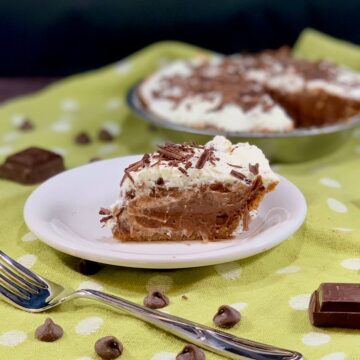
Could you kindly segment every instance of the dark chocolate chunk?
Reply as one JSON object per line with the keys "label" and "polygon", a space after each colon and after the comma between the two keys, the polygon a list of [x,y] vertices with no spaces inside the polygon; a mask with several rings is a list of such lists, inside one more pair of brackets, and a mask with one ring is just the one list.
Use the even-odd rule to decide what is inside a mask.
{"label": "dark chocolate chunk", "polygon": [[98,134],[98,136],[99,140],[104,141],[111,141],[115,138],[114,137],[109,131],[105,129],[101,129]]}
{"label": "dark chocolate chunk", "polygon": [[110,360],[118,358],[121,355],[123,351],[123,346],[122,344],[116,337],[112,336],[107,336],[98,340],[95,344],[95,350],[98,355],[103,359],[106,360]]}
{"label": "dark chocolate chunk", "polygon": [[230,306],[226,305],[221,305],[223,306],[220,306],[217,312],[213,318],[213,322],[218,326],[224,328],[230,328],[234,326],[240,321],[241,317],[240,313],[235,309]]}
{"label": "dark chocolate chunk", "polygon": [[99,272],[101,268],[101,266],[99,263],[88,260],[82,259],[81,258],[78,264],[78,270],[81,274],[88,275],[93,275]]}
{"label": "dark chocolate chunk", "polygon": [[360,329],[360,284],[340,283],[323,283],[311,296],[309,307],[309,318],[312,325],[323,327],[335,327]]}
{"label": "dark chocolate chunk", "polygon": [[44,324],[38,327],[35,332],[35,337],[39,340],[45,342],[53,342],[59,339],[63,336],[63,331],[62,327],[56,324],[49,318],[47,318]]}
{"label": "dark chocolate chunk", "polygon": [[194,345],[190,344],[189,344],[185,346],[181,352],[177,354],[176,359],[177,360],[204,360],[206,359],[205,354],[201,349]]}
{"label": "dark chocolate chunk", "polygon": [[149,308],[153,309],[157,309],[165,307],[170,304],[168,297],[161,292],[157,290],[153,291],[151,291],[144,299],[144,305]]}
{"label": "dark chocolate chunk", "polygon": [[82,132],[77,135],[76,135],[75,139],[74,139],[77,144],[87,144],[91,143],[91,139],[89,135],[85,132]]}
{"label": "dark chocolate chunk", "polygon": [[24,119],[23,121],[18,128],[20,130],[24,132],[30,131],[34,129],[34,126],[32,122],[28,119]]}
{"label": "dark chocolate chunk", "polygon": [[0,167],[0,178],[2,178],[24,184],[35,184],[43,181],[65,170],[63,159],[60,155],[50,151],[35,147],[31,147],[9,156],[4,163]]}

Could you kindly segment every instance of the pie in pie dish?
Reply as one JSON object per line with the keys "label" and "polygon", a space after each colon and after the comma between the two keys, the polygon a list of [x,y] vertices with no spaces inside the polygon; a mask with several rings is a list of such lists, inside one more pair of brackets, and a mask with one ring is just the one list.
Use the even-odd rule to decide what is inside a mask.
{"label": "pie in pie dish", "polygon": [[277,50],[267,50],[257,54],[238,54],[230,56],[175,61],[146,78],[138,88],[138,97],[147,111],[167,121],[199,129],[216,129],[237,132],[286,132],[296,128],[321,126],[347,120],[360,113],[360,74],[342,66],[335,65],[327,61],[318,61],[314,62],[293,57],[289,48],[284,47]]}
{"label": "pie in pie dish", "polygon": [[236,230],[247,231],[253,214],[267,192],[273,191],[280,179],[271,169],[268,161],[260,149],[247,143],[233,144],[223,136],[217,136],[205,145],[168,143],[160,146],[153,154],[145,154],[142,159],[130,165],[125,170],[121,181],[119,198],[111,207],[100,209],[101,221],[112,229],[113,236],[122,241],[167,241],[190,240],[216,241],[231,238]]}

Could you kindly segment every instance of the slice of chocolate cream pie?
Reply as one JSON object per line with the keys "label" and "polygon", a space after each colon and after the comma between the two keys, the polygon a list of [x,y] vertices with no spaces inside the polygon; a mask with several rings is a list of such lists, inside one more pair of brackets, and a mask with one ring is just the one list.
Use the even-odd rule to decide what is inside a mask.
{"label": "slice of chocolate cream pie", "polygon": [[124,171],[119,200],[109,208],[100,209],[101,221],[111,227],[114,237],[123,241],[159,241],[194,240],[213,241],[231,238],[235,230],[241,225],[244,232],[248,230],[251,219],[250,213],[257,208],[266,193],[273,190],[279,182],[279,178],[271,169],[268,161],[260,149],[247,143],[233,144],[224,137],[217,136],[205,145],[171,144],[160,145],[153,154],[145,154],[139,161],[128,166]]}

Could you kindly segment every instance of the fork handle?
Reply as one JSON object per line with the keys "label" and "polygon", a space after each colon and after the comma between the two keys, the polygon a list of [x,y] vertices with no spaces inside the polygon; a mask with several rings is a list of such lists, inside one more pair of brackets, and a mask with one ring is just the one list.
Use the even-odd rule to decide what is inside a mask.
{"label": "fork handle", "polygon": [[274,360],[302,360],[303,358],[300,353],[284,349],[277,348],[272,346],[240,338],[224,332],[175,316],[147,308],[116,296],[107,294],[99,291],[88,289],[83,289],[75,292],[72,296],[94,299],[118,309],[135,317],[173,334],[189,342],[228,358],[233,359]]}

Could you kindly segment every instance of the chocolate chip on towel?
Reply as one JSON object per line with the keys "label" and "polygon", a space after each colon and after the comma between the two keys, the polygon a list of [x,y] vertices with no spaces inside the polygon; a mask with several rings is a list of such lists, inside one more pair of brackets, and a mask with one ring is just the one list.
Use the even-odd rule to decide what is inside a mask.
{"label": "chocolate chip on towel", "polygon": [[185,346],[181,352],[177,354],[176,359],[177,360],[205,360],[205,353],[200,349],[194,345],[190,344],[189,344]]}
{"label": "chocolate chip on towel", "polygon": [[104,141],[111,141],[115,138],[114,137],[109,131],[105,129],[101,129],[99,132],[98,136],[99,140]]}
{"label": "chocolate chip on towel", "polygon": [[240,312],[230,306],[226,305],[223,305],[219,307],[219,308],[213,319],[213,322],[218,326],[224,328],[230,328],[237,324],[240,321],[241,317]]}
{"label": "chocolate chip on towel", "polygon": [[18,128],[20,131],[24,131],[24,132],[33,130],[34,128],[34,126],[32,122],[28,119],[24,119],[22,123],[20,124]]}
{"label": "chocolate chip on towel", "polygon": [[91,139],[89,135],[85,132],[80,132],[80,133],[76,135],[75,140],[76,143],[79,144],[87,144],[91,143]]}
{"label": "chocolate chip on towel", "polygon": [[81,274],[86,275],[93,275],[100,271],[101,267],[101,266],[99,263],[88,260],[82,259],[80,259],[78,265],[78,270]]}
{"label": "chocolate chip on towel", "polygon": [[165,307],[169,305],[169,301],[168,297],[161,292],[157,290],[153,291],[151,291],[144,299],[144,305],[149,308],[153,309],[157,309]]}
{"label": "chocolate chip on towel", "polygon": [[63,331],[62,327],[56,324],[49,318],[47,318],[44,324],[40,326],[36,329],[35,335],[38,340],[46,342],[53,342],[59,339],[63,336]]}
{"label": "chocolate chip on towel", "polygon": [[116,337],[112,336],[105,336],[107,337],[100,338],[95,344],[95,350],[98,355],[103,359],[106,360],[116,359],[117,358],[122,354],[123,350],[123,346],[122,344]]}

